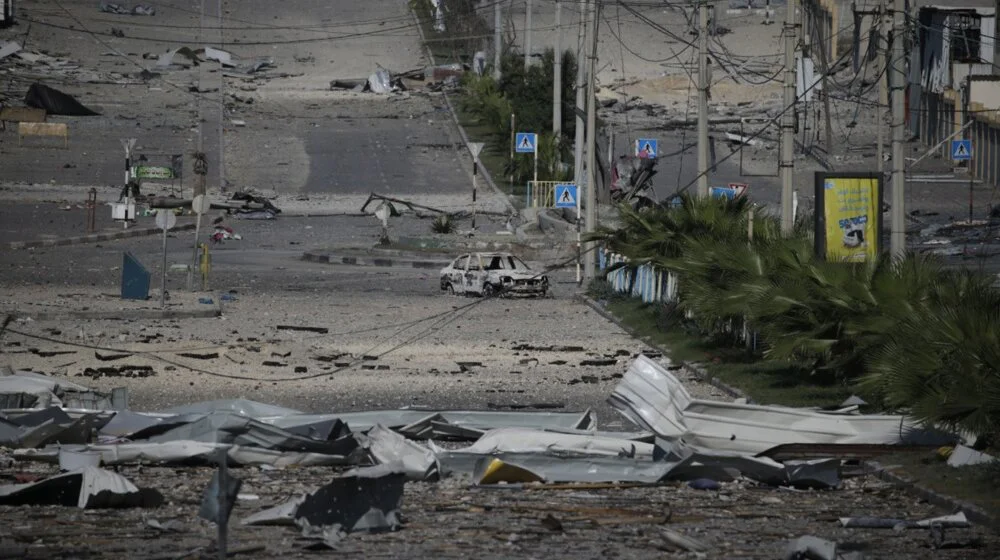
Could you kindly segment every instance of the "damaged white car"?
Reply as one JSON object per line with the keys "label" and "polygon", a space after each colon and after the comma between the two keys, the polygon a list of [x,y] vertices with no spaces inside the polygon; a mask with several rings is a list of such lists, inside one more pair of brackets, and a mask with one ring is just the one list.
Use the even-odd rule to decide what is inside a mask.
{"label": "damaged white car", "polygon": [[515,294],[546,296],[550,285],[548,277],[532,270],[521,259],[508,253],[472,253],[460,256],[440,272],[440,289],[451,294],[479,295],[488,297],[498,295],[511,295]]}

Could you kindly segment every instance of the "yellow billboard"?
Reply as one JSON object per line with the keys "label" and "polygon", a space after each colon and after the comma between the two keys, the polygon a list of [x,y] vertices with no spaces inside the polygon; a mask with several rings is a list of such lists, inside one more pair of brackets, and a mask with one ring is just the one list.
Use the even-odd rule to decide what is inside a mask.
{"label": "yellow billboard", "polygon": [[817,251],[823,259],[833,262],[863,262],[875,259],[881,248],[881,185],[878,176],[873,174],[837,174],[817,173],[816,182],[817,223],[816,232]]}

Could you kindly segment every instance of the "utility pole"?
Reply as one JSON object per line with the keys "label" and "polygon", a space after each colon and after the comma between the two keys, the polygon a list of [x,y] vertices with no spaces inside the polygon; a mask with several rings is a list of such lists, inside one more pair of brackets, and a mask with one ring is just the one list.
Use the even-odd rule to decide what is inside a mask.
{"label": "utility pole", "polygon": [[[587,153],[587,177],[585,219],[585,225],[587,233],[594,232],[596,225],[596,206],[597,202],[596,189],[597,185],[596,166],[596,107],[595,98],[596,64],[598,39],[597,32],[601,6],[599,0],[590,0],[590,37],[591,41],[589,59],[589,67],[586,98],[587,104],[587,127],[586,131]],[[594,242],[589,242],[583,247],[584,257],[584,277],[588,282],[596,277],[596,256],[592,253]]]}
{"label": "utility pole", "polygon": [[[225,70],[220,61],[219,74],[220,83],[219,92],[219,122],[218,126],[219,142],[219,159],[218,163],[219,171],[219,187],[221,192],[226,192],[225,165],[225,160],[224,156],[225,152],[224,130],[225,110],[225,78],[224,74]],[[222,0],[217,0],[217,11],[219,31],[219,40],[220,50],[224,49],[223,11]]]}
{"label": "utility pole", "polygon": [[887,71],[886,63],[887,59],[886,52],[888,45],[886,39],[886,28],[887,24],[885,4],[881,2],[878,7],[878,33],[874,40],[878,41],[876,45],[877,63],[876,68],[878,77],[878,101],[875,112],[875,125],[877,132],[877,162],[876,162],[879,178],[884,180],[884,108],[888,103],[888,92],[886,87]]}
{"label": "utility pole", "polygon": [[794,227],[794,198],[793,191],[795,107],[796,99],[795,65],[796,27],[796,0],[788,0],[786,6],[786,14],[783,32],[785,45],[784,104],[784,112],[781,123],[781,140],[780,161],[779,165],[782,185],[781,200],[781,227],[783,234],[787,235],[791,233]]}
{"label": "utility pole", "polygon": [[558,147],[560,142],[562,111],[561,107],[562,87],[562,65],[561,38],[561,0],[555,0],[555,38],[553,76],[553,117],[552,126],[553,136]]}
{"label": "utility pole", "polygon": [[698,62],[698,158],[697,197],[707,197],[709,193],[709,148],[708,125],[708,94],[710,85],[708,69],[708,0],[700,0],[698,8],[698,19],[699,23],[698,40],[699,53]]}
{"label": "utility pole", "polygon": [[526,71],[529,68],[532,45],[531,37],[532,33],[532,0],[526,0],[526,7],[525,26],[524,31],[525,35],[524,48],[524,67]]}
{"label": "utility pole", "polygon": [[495,81],[499,82],[501,78],[502,35],[501,0],[496,0],[494,4],[494,63],[493,76]]}
{"label": "utility pole", "polygon": [[585,36],[587,8],[581,3],[578,12],[578,31],[576,55],[577,70],[574,90],[576,94],[574,113],[575,121],[574,154],[574,182],[577,186],[576,217],[577,250],[578,256],[576,270],[576,280],[578,284],[582,281],[581,262],[582,258],[581,231],[582,220],[581,211],[582,205],[581,198],[583,187],[583,147],[585,136],[585,126],[584,115],[586,68],[583,62],[583,57],[585,46]]}
{"label": "utility pole", "polygon": [[894,0],[892,54],[890,64],[892,116],[892,193],[891,216],[891,253],[894,258],[904,258],[906,251],[905,222],[905,166],[903,145],[905,120],[904,107],[904,71],[905,59],[904,48],[905,26],[905,0]]}
{"label": "utility pole", "polygon": [[576,96],[575,105],[574,171],[574,182],[578,185],[578,189],[582,188],[583,168],[583,149],[585,138],[585,120],[584,113],[586,109],[585,99],[587,67],[584,63],[588,9],[587,4],[580,4],[578,19],[578,32],[576,56],[577,66],[575,89]]}

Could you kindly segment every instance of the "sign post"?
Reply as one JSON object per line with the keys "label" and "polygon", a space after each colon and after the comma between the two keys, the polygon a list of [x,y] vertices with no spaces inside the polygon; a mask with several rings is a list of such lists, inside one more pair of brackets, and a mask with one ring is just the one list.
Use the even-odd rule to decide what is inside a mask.
{"label": "sign post", "polygon": [[176,217],[170,209],[160,208],[157,212],[155,220],[157,226],[163,230],[162,249],[161,286],[160,308],[165,307],[165,302],[166,286],[165,288],[167,265],[167,231],[176,225]]}
{"label": "sign post", "polygon": [[537,133],[521,132],[517,132],[515,139],[515,151],[518,153],[532,153],[534,156],[534,166],[533,179],[536,184],[538,180],[538,162]]}
{"label": "sign post", "polygon": [[469,142],[468,147],[473,159],[472,195],[472,219],[471,224],[472,230],[476,230],[476,212],[477,190],[477,180],[479,160],[479,155],[484,147],[484,143],[476,142]]}
{"label": "sign post", "polygon": [[187,284],[188,291],[194,291],[194,271],[199,265],[198,251],[199,247],[200,229],[202,215],[210,209],[210,204],[205,195],[196,195],[192,201],[192,209],[196,214],[196,227],[193,248],[193,254],[192,263],[188,269]]}
{"label": "sign post", "polygon": [[129,220],[134,219],[135,215],[129,216],[128,210],[132,204],[131,196],[131,192],[129,188],[129,183],[131,179],[131,155],[137,141],[134,137],[120,140],[122,146],[125,152],[125,181],[124,185],[126,194],[124,209],[124,229],[128,229]]}
{"label": "sign post", "polygon": [[[971,139],[963,139],[961,140],[952,140],[951,147],[952,159],[956,161],[971,161],[973,154],[973,148]],[[974,214],[974,186],[973,177],[970,164],[969,175],[969,223],[971,224]]]}

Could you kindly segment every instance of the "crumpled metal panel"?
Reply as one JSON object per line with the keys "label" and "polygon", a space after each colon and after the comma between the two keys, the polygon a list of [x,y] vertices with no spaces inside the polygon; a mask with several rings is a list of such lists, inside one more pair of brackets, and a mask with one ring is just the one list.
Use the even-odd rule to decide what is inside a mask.
{"label": "crumpled metal panel", "polygon": [[59,378],[55,378],[34,372],[18,371],[11,375],[0,375],[0,409],[42,408],[53,407],[93,410],[115,410],[120,404],[108,394]]}
{"label": "crumpled metal panel", "polygon": [[[167,464],[178,465],[201,464],[214,465],[218,463],[218,450],[228,447],[228,461],[231,466],[251,466],[268,465],[277,467],[298,466],[341,466],[350,464],[349,458],[343,456],[301,452],[285,452],[273,450],[194,441],[169,441],[161,443],[138,442],[103,445],[85,445],[61,446],[64,450],[101,452],[103,465],[116,465],[140,462],[147,464]],[[49,447],[42,449],[17,449],[13,455],[21,460],[31,460],[49,463],[58,463],[59,448]]]}
{"label": "crumpled metal panel", "polygon": [[[571,454],[616,457],[628,457],[652,461],[654,445],[650,444],[617,438],[578,434],[568,434],[536,429],[520,428],[498,428],[487,432],[471,446],[447,451],[452,454],[491,455],[506,453]],[[434,451],[444,451],[434,446]]]}
{"label": "crumpled metal panel", "polygon": [[160,411],[159,414],[168,415],[203,414],[226,411],[231,412],[247,417],[257,419],[269,416],[284,416],[302,414],[301,411],[245,399],[226,399],[222,400],[206,401],[176,407]]}
{"label": "crumpled metal panel", "polygon": [[437,480],[440,475],[437,458],[432,450],[418,443],[408,440],[397,433],[382,426],[377,425],[365,434],[356,436],[360,444],[377,464],[392,465],[394,469],[404,473],[409,481]]}
{"label": "crumpled metal panel", "polygon": [[801,409],[743,404],[693,399],[678,379],[665,368],[645,356],[640,356],[633,363],[609,399],[611,405],[642,428],[647,429],[668,440],[680,440],[696,448],[756,454],[783,443],[856,443],[899,444],[903,434],[914,427],[901,416],[883,415],[833,415]]}
{"label": "crumpled metal panel", "polygon": [[[488,430],[499,428],[570,429],[578,430],[595,429],[597,424],[595,414],[589,409],[583,412],[518,412],[496,411],[445,411],[425,412],[425,416],[396,430],[406,436],[415,439],[425,439],[455,436],[461,436],[477,438]],[[446,425],[452,429],[439,429]]]}
{"label": "crumpled metal panel", "polygon": [[475,481],[481,480],[493,459],[498,459],[509,465],[528,471],[538,476],[543,481],[551,483],[563,482],[568,483],[607,483],[614,482],[647,483],[652,484],[666,480],[676,464],[672,463],[603,456],[585,456],[573,455],[563,456],[532,453],[503,453],[490,456],[471,456],[459,457],[449,454],[440,456],[443,466],[446,470],[461,473],[470,473]]}
{"label": "crumpled metal panel", "polygon": [[258,447],[271,450],[316,453],[335,455],[347,455],[358,446],[353,438],[345,437],[332,441],[314,439],[297,435],[279,427],[268,424],[231,412],[224,411],[207,414],[192,422],[175,427],[161,434],[150,437],[146,440],[153,443],[161,443],[171,441],[196,441],[231,444],[246,447]]}
{"label": "crumpled metal panel", "polygon": [[162,502],[164,497],[154,490],[141,491],[127,479],[119,474],[95,467],[88,467],[80,470],[61,474],[34,483],[0,486],[0,505],[56,505],[85,508],[127,507],[154,506]]}
{"label": "crumpled metal panel", "polygon": [[295,516],[296,524],[311,528],[337,526],[345,532],[391,530],[401,527],[399,511],[402,503],[405,475],[385,465],[354,470],[335,479],[307,496],[298,507]]}

